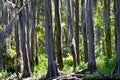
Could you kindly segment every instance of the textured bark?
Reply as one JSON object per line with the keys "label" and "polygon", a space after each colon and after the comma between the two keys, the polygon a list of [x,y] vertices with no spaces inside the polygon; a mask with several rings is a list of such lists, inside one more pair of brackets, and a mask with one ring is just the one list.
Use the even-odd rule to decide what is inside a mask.
{"label": "textured bark", "polygon": [[111,33],[110,20],[110,0],[104,0],[104,14],[103,12],[104,18],[105,31],[105,35],[106,39],[105,38],[106,42],[106,53],[109,59],[110,58],[111,58],[112,51],[111,50]]}
{"label": "textured bark", "polygon": [[93,22],[91,8],[92,10],[91,4],[91,0],[87,0],[87,23],[88,37],[88,69],[90,72],[91,73],[95,72],[96,70],[96,65],[94,53],[94,31]]}
{"label": "textured bark", "polygon": [[61,47],[61,24],[60,20],[59,7],[59,0],[54,0],[55,10],[55,20],[56,34],[56,41],[55,39],[56,43],[56,48],[57,58],[57,62],[60,70],[64,69],[63,68],[63,61]]}
{"label": "textured bark", "polygon": [[48,58],[48,69],[46,77],[46,79],[48,79],[52,77],[58,76],[59,75],[58,72],[55,59],[55,52],[53,38],[53,32],[52,28],[53,30],[52,25],[52,15],[51,4],[51,0],[46,0],[44,1],[46,6],[45,7],[45,25],[46,37],[45,35],[46,43],[46,47],[45,47]]}
{"label": "textured bark", "polygon": [[115,15],[115,21],[116,25],[115,23],[116,31],[117,38],[116,36],[117,39],[116,42],[117,40],[117,51],[116,54],[117,52],[116,57],[116,62],[115,67],[113,71],[113,74],[111,75],[115,76],[119,76],[120,74],[120,3],[119,5],[120,1],[120,0],[116,0],[115,3],[115,10],[116,8]]}
{"label": "textured bark", "polygon": [[82,0],[81,3],[82,10],[81,13],[81,24],[83,25],[81,25],[83,36],[84,50],[85,62],[88,62],[88,51],[87,38],[87,32],[86,25],[85,12],[86,8],[85,4],[85,0]]}
{"label": "textured bark", "polygon": [[[30,67],[28,55],[26,45],[26,37],[25,32],[26,34],[25,30],[26,32],[25,28],[26,30],[26,23],[25,25],[26,21],[25,19],[27,19],[25,17],[27,16],[23,13],[25,13],[25,9],[22,9],[19,15],[20,26],[21,30],[21,48],[23,59],[23,77],[30,77],[31,76],[31,72]],[[23,4],[23,0],[20,1],[20,5],[22,8]]]}

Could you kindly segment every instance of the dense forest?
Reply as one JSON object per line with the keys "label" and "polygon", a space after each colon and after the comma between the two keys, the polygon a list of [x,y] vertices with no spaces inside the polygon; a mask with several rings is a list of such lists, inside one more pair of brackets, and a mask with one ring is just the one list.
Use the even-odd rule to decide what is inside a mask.
{"label": "dense forest", "polygon": [[0,80],[24,80],[22,79],[29,80],[70,80],[91,79],[115,79],[120,78],[120,0],[0,0]]}

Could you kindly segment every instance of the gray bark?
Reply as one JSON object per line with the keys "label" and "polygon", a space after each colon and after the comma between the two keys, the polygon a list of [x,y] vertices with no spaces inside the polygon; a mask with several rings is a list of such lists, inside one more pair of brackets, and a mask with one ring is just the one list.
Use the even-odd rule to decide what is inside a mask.
{"label": "gray bark", "polygon": [[52,22],[52,15],[51,4],[51,0],[47,0],[43,1],[45,2],[45,25],[46,37],[45,35],[46,43],[46,47],[45,47],[48,58],[48,69],[46,77],[48,79],[52,77],[58,76],[58,72],[55,59],[55,52],[53,38]]}
{"label": "gray bark", "polygon": [[117,41],[116,39],[117,43],[117,50],[116,54],[117,52],[116,57],[116,62],[115,67],[112,74],[114,76],[119,76],[120,72],[120,3],[119,5],[120,1],[120,0],[116,0],[115,3],[115,11],[116,9],[115,14],[115,21],[116,25],[115,23],[116,31],[117,38],[116,36]]}
{"label": "gray bark", "polygon": [[91,74],[92,73],[96,71],[96,65],[94,53],[94,29],[93,24],[92,13],[91,8],[92,10],[91,5],[91,0],[87,0],[87,23],[88,37],[88,72],[89,70]]}

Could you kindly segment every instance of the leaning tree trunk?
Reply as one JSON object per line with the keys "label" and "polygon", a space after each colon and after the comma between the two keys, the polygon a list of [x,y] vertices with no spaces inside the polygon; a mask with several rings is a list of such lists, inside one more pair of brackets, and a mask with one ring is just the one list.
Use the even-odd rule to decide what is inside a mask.
{"label": "leaning tree trunk", "polygon": [[52,28],[53,30],[52,25],[52,15],[51,4],[51,0],[46,0],[44,1],[45,3],[45,25],[46,37],[45,35],[46,39],[46,47],[45,47],[47,55],[48,55],[48,69],[46,77],[46,79],[48,79],[52,77],[58,76],[58,72],[55,59],[55,52],[53,38],[53,32]]}
{"label": "leaning tree trunk", "polygon": [[88,72],[89,70],[91,74],[92,73],[96,71],[96,65],[94,53],[94,31],[93,24],[92,13],[91,9],[92,11],[91,5],[91,1],[93,0],[87,0],[87,23],[88,37]]}
{"label": "leaning tree trunk", "polygon": [[[26,27],[25,21],[26,23],[25,18],[26,17],[24,13],[26,12],[24,11],[26,10],[22,9],[19,15],[20,26],[21,30],[21,49],[23,57],[23,77],[30,77],[31,76],[31,72],[30,67],[28,55],[26,45],[26,29],[25,31]],[[23,0],[20,1],[20,5],[22,8],[23,4]]]}
{"label": "leaning tree trunk", "polygon": [[63,68],[63,61],[61,47],[61,25],[59,11],[59,0],[54,0],[55,10],[55,20],[56,34],[56,48],[57,58],[57,62],[60,70],[64,69]]}
{"label": "leaning tree trunk", "polygon": [[116,51],[117,49],[116,59],[117,57],[115,67],[113,71],[113,74],[111,75],[116,76],[120,75],[120,6],[119,2],[120,4],[120,0],[116,0],[115,3],[115,11],[116,9],[115,14],[115,22],[116,32],[117,38],[116,36],[117,40],[116,39],[117,43],[117,48]]}

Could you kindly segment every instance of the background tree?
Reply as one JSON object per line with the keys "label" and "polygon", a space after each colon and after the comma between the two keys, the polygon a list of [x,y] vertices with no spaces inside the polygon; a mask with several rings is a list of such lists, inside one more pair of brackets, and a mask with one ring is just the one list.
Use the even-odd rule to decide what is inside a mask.
{"label": "background tree", "polygon": [[[28,54],[26,46],[26,15],[23,13],[25,13],[25,9],[23,8],[20,13],[19,16],[20,25],[21,33],[21,49],[23,57],[23,65],[24,63],[23,67],[24,65],[23,70],[23,77],[27,77],[31,76],[31,72],[30,65],[29,61]],[[20,5],[22,8],[23,4],[23,0],[20,1]]]}
{"label": "background tree", "polygon": [[56,48],[57,58],[57,62],[60,70],[64,69],[63,68],[63,60],[61,48],[61,25],[59,11],[59,0],[54,0],[55,10],[55,20],[56,34]]}
{"label": "background tree", "polygon": [[107,44],[106,49],[106,53],[109,58],[111,58],[111,52],[112,54],[111,49],[111,33],[110,20],[110,0],[104,0],[104,10],[103,14],[104,18],[105,32],[106,40],[105,38],[106,42],[106,46]]}

